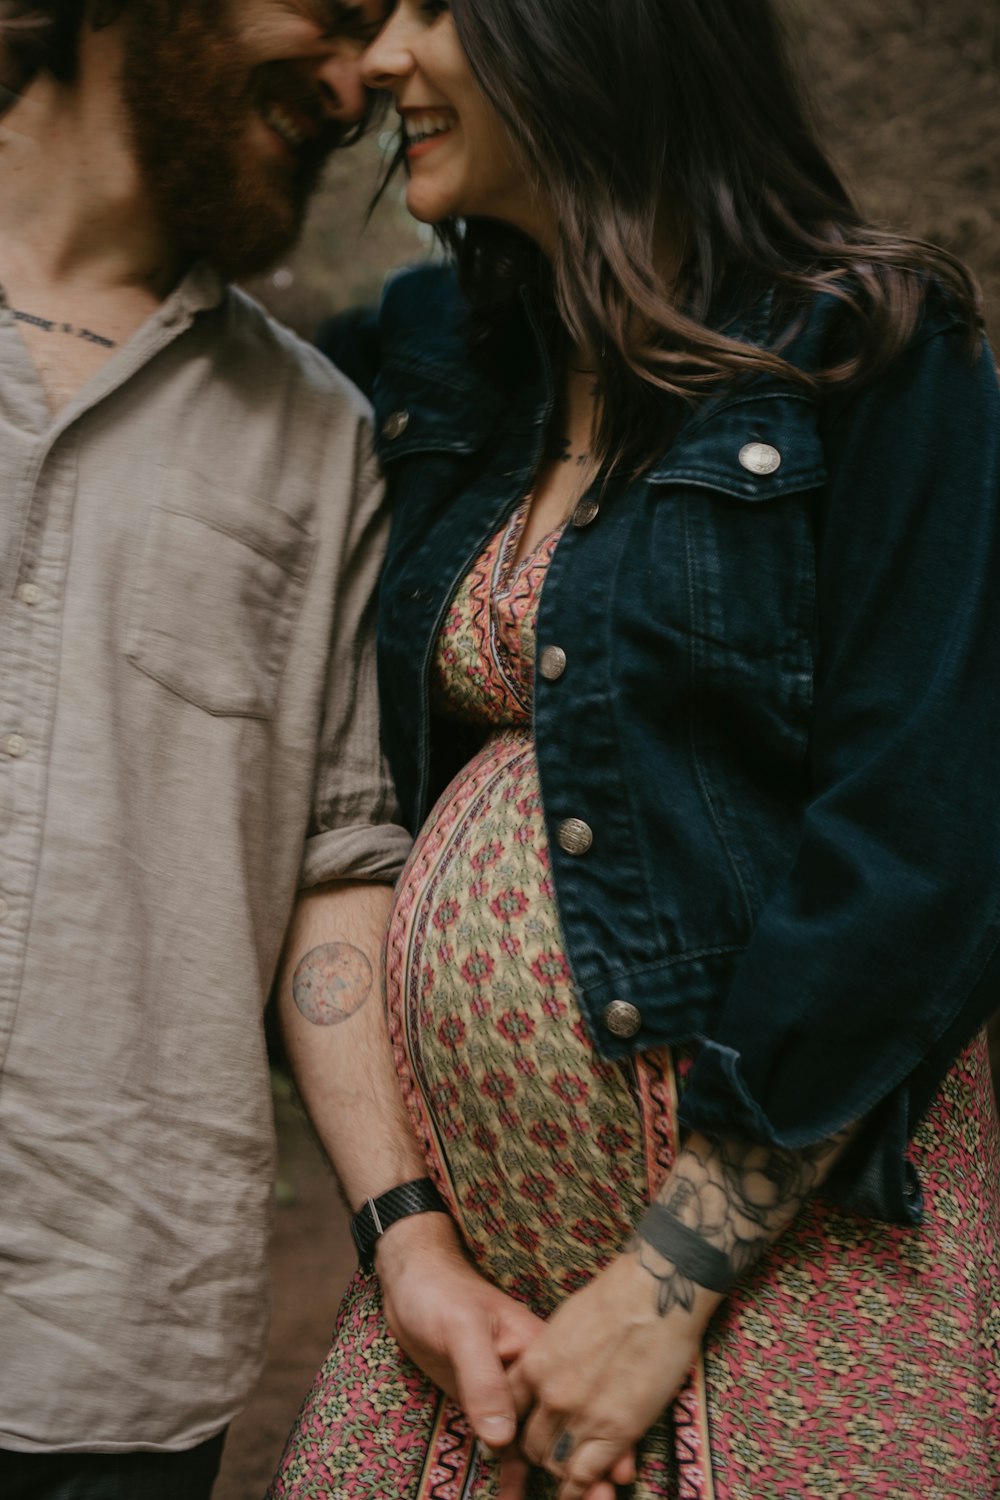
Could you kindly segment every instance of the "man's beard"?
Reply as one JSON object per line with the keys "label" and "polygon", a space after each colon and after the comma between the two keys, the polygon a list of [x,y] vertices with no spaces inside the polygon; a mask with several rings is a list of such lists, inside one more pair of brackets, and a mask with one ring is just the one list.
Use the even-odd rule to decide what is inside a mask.
{"label": "man's beard", "polygon": [[[268,269],[295,244],[328,154],[343,139],[344,127],[322,116],[317,84],[293,64],[281,61],[255,66],[248,61],[225,0],[185,0],[179,7],[170,0],[136,0],[128,7],[122,90],[139,165],[165,234],[182,256],[208,259],[228,280],[246,277]],[[300,147],[293,162],[253,150],[254,119],[258,105],[265,99],[291,104],[322,125],[317,136]]]}

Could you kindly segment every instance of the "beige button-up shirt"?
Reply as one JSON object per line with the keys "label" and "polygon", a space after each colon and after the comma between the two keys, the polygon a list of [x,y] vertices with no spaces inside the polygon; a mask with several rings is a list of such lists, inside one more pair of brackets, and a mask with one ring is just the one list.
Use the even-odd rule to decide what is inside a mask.
{"label": "beige button-up shirt", "polygon": [[265,1270],[272,1187],[273,1137],[261,1016],[297,887],[341,877],[392,881],[408,849],[378,750],[371,603],[384,537],[365,403],[320,356],[271,322],[254,303],[198,269],[55,419],[8,309],[0,307],[0,1342],[0,1447],[37,1450],[189,1447],[219,1430],[239,1408],[259,1372],[267,1313]]}

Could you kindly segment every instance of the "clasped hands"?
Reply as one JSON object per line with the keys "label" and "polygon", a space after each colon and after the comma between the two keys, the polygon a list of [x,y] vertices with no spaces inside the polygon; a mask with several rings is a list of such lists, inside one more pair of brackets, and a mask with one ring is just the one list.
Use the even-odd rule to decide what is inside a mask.
{"label": "clasped hands", "polygon": [[657,1310],[655,1285],[634,1254],[620,1254],[582,1290],[567,1298],[546,1323],[480,1276],[467,1259],[450,1220],[432,1213],[403,1221],[380,1241],[376,1259],[389,1326],[403,1349],[430,1379],[461,1405],[480,1443],[497,1455],[500,1471],[500,1500],[523,1500],[529,1464],[543,1468],[560,1480],[559,1500],[615,1500],[615,1487],[635,1480],[635,1444],[675,1396],[697,1356],[701,1334],[717,1302],[708,1295],[689,1312],[677,1307],[663,1317]]}

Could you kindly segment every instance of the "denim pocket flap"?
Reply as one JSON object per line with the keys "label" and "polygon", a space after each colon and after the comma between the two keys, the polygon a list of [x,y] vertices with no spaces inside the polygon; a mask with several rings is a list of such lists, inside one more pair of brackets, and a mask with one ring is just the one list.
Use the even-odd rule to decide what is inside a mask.
{"label": "denim pocket flap", "polygon": [[701,409],[686,423],[668,452],[648,474],[649,483],[663,487],[679,485],[710,489],[743,501],[764,502],[791,493],[818,488],[826,482],[827,468],[814,403],[806,396],[786,393],[765,395],[750,393]]}
{"label": "denim pocket flap", "polygon": [[458,370],[450,380],[446,371],[432,370],[416,363],[390,360],[383,366],[375,380],[373,398],[376,420],[376,447],[380,461],[387,470],[397,460],[415,453],[435,451],[466,455],[478,451],[485,444],[492,426],[492,420],[472,382],[463,380]]}

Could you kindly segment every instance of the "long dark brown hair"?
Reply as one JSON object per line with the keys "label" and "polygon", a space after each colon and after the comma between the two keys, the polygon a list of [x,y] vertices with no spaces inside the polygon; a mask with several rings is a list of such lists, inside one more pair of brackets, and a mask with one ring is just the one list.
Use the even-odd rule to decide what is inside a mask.
{"label": "long dark brown hair", "polygon": [[[968,324],[970,352],[979,346],[983,320],[980,293],[969,271],[948,252],[875,226],[863,220],[812,129],[773,0],[452,0],[453,19],[472,70],[501,117],[559,221],[558,245],[548,268],[515,232],[488,220],[450,221],[438,227],[483,318],[498,320],[528,267],[547,280],[565,335],[595,353],[599,367],[598,450],[608,465],[647,466],[662,444],[664,410],[697,398],[736,376],[772,371],[809,386],[858,384],[883,370],[914,335],[930,283],[936,283]],[[829,366],[805,375],[781,358],[779,339],[765,349],[736,341],[709,325],[724,290],[735,282],[746,288],[772,286],[787,310],[827,291],[841,299],[853,331]],[[681,254],[674,279],[666,286],[656,246],[665,211]]]}

